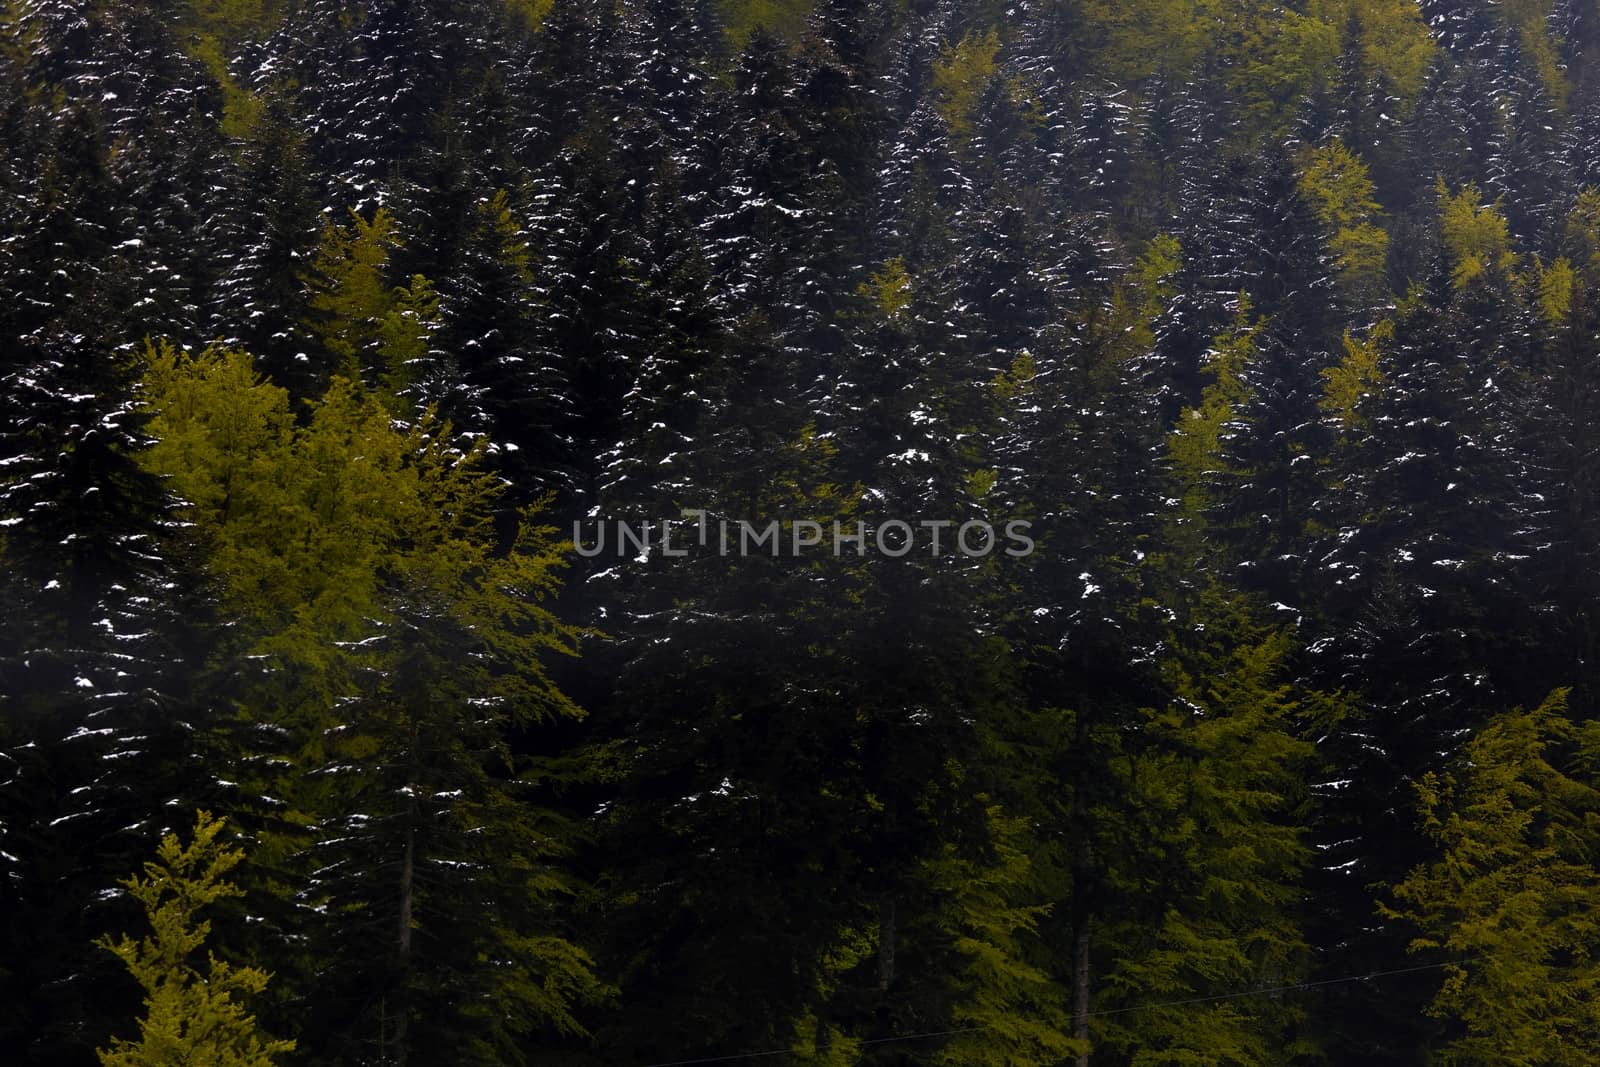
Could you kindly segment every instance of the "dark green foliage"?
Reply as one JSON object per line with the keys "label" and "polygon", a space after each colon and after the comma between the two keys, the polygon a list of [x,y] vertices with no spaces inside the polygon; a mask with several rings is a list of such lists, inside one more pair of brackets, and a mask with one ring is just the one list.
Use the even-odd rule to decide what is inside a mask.
{"label": "dark green foliage", "polygon": [[[1600,299],[1600,20],[1589,0],[1048,1],[1022,7],[871,0],[0,1],[0,1061],[85,1066],[138,1016],[137,993],[92,939],[135,918],[111,888],[198,806],[224,813],[251,847],[208,941],[234,974],[274,973],[251,1010],[298,1045],[285,1064],[625,1064],[763,1053],[818,1065],[1583,1063],[1595,1005],[1587,964],[1600,609],[1596,362]],[[1001,535],[989,554],[961,552],[960,525],[987,522]],[[875,543],[898,519],[916,539],[903,556]],[[617,523],[651,524],[649,544],[619,551]],[[1032,552],[1007,555],[1006,523],[1026,521]],[[743,521],[780,539],[739,551]]]}

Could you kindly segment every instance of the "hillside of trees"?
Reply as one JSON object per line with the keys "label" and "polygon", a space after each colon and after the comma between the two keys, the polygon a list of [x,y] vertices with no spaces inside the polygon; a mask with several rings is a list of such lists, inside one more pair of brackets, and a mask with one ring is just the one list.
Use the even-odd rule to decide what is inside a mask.
{"label": "hillside of trees", "polygon": [[[35,1067],[641,1067],[717,1061],[859,1067],[1262,1067],[1423,1064],[1582,1067],[1600,1063],[1600,55],[1600,0],[0,0],[0,1062]],[[1025,528],[1032,551],[953,551],[959,530]],[[773,523],[777,550],[716,551],[718,530]],[[615,544],[651,522],[657,542]]]}

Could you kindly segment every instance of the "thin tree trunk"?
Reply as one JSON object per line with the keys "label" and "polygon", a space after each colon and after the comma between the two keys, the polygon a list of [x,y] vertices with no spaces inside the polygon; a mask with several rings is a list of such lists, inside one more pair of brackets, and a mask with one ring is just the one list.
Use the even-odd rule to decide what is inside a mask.
{"label": "thin tree trunk", "polygon": [[885,896],[880,905],[879,936],[879,992],[887,992],[894,979],[896,944],[896,905],[892,896]]}
{"label": "thin tree trunk", "polygon": [[[1075,1058],[1075,1067],[1089,1067],[1090,957],[1090,925],[1093,905],[1090,898],[1091,873],[1090,836],[1085,798],[1080,794],[1074,800],[1071,819],[1072,909],[1072,990],[1073,1036],[1084,1043],[1084,1050]],[[1075,721],[1075,750],[1080,753],[1089,752],[1088,705],[1086,700]]]}
{"label": "thin tree trunk", "polygon": [[398,937],[398,961],[397,1008],[395,1014],[394,1041],[394,1063],[399,1067],[406,1067],[408,1050],[407,1043],[409,962],[412,940],[415,834],[414,820],[415,802],[414,797],[408,801],[408,808],[404,826],[404,844],[400,882]]}
{"label": "thin tree trunk", "polygon": [[[1073,1005],[1074,1037],[1087,1043],[1089,1036],[1090,984],[1090,917],[1085,913],[1080,916],[1075,924],[1073,947]],[[1076,1057],[1076,1067],[1090,1067],[1090,1054],[1087,1048]]]}

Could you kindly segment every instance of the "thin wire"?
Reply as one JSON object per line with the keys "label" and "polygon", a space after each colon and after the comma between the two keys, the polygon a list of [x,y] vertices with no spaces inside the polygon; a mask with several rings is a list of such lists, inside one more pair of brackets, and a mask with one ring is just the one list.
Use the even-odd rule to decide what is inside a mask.
{"label": "thin wire", "polygon": [[727,1055],[705,1058],[670,1061],[647,1065],[645,1067],[684,1067],[684,1065],[705,1064],[752,1059],[782,1055],[791,1055],[795,1053],[793,1049],[786,1048],[777,1050]]}
{"label": "thin wire", "polygon": [[980,1025],[943,1031],[860,1040],[859,1045],[872,1045],[914,1040],[929,1039],[937,1037],[951,1036],[980,1031],[986,1029]]}
{"label": "thin wire", "polygon": [[[1482,956],[1464,960],[1427,964],[1274,987],[1172,1001],[1137,1005],[1087,1013],[1091,1017],[1104,1017],[1139,1011],[1186,1006],[1310,989],[1346,983],[1420,972],[1477,962]],[[644,1067],[688,1067],[692,1065],[718,1063],[796,1054],[792,1047],[754,1052],[652,1063]],[[857,1043],[864,1046],[932,1039],[982,1031],[985,1027],[976,1026],[959,1029],[909,1034],[863,1040]]]}

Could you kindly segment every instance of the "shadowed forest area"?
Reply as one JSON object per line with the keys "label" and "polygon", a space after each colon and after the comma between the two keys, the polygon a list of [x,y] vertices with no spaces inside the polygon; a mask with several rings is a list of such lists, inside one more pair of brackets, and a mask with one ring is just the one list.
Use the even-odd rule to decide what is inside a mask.
{"label": "shadowed forest area", "polygon": [[[41,1067],[632,1067],[705,1061],[860,1067],[1255,1067],[1434,1064],[1587,1067],[1600,1062],[1600,67],[1599,0],[0,0],[0,1062]],[[642,543],[581,553],[583,524],[670,521],[683,551]],[[1024,523],[1031,551],[967,551],[958,530]],[[777,524],[776,550],[716,551],[720,523]],[[899,522],[917,541],[898,555],[872,539]]]}

